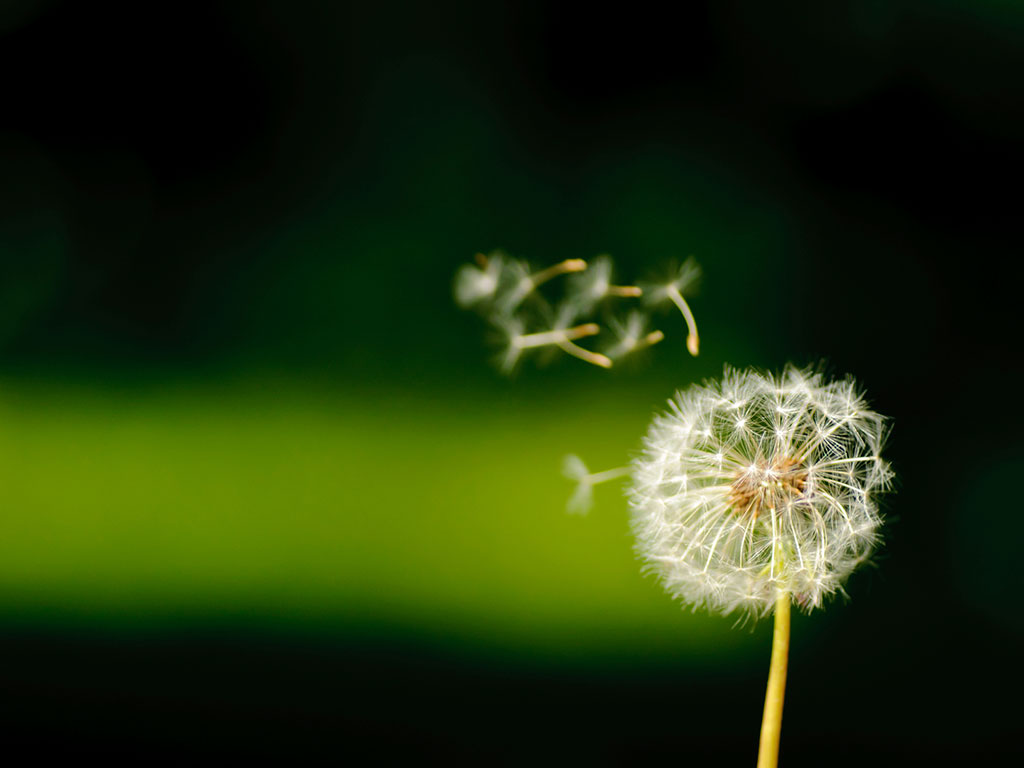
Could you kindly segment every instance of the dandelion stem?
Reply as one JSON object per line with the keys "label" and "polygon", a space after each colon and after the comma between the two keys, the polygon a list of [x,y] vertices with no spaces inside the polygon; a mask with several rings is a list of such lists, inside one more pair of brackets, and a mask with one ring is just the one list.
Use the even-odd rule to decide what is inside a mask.
{"label": "dandelion stem", "polygon": [[636,286],[627,286],[609,285],[606,293],[611,296],[626,297],[640,297],[642,294],[642,289]]}
{"label": "dandelion stem", "polygon": [[687,303],[678,289],[673,283],[667,287],[667,294],[680,310],[686,320],[688,327],[687,348],[691,355],[695,357],[698,355],[699,347],[699,338],[695,319]]}
{"label": "dandelion stem", "polygon": [[778,757],[788,659],[790,631],[791,596],[787,592],[781,592],[775,601],[773,644],[760,738],[757,768],[777,768]]}

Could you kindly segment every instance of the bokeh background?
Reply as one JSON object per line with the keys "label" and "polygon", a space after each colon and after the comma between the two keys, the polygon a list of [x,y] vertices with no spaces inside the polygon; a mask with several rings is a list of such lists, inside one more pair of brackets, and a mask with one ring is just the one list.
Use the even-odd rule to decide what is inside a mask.
{"label": "bokeh background", "polygon": [[[734,366],[826,362],[836,374],[854,373],[895,426],[889,454],[899,474],[885,548],[828,610],[795,619],[782,760],[788,766],[916,764],[1004,765],[1019,753],[1022,622],[1020,564],[1020,182],[1024,168],[1024,7],[1004,0],[832,3],[693,3],[665,12],[639,2],[602,10],[545,3],[74,2],[7,0],[0,7],[0,684],[3,743],[44,755],[448,760],[493,764],[622,764],[654,760],[690,765],[751,765],[755,756],[771,628],[683,610],[637,571],[622,494],[603,487],[590,517],[567,517],[560,457],[575,451],[596,468],[622,465],[672,390]],[[479,319],[452,306],[450,280],[458,264],[495,247],[544,263],[611,252],[627,278],[693,253],[706,273],[695,307],[704,351],[691,360],[678,317],[661,321],[669,337],[645,363],[606,373],[569,359],[499,377]]]}

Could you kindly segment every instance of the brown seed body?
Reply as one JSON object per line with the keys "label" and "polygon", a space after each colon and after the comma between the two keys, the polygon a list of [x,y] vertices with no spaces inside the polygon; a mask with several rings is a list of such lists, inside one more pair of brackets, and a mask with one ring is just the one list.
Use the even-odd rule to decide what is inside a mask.
{"label": "brown seed body", "polygon": [[734,511],[741,515],[750,513],[755,519],[764,508],[776,509],[804,493],[807,479],[807,471],[801,462],[787,456],[776,456],[770,461],[766,459],[759,459],[751,466],[737,474],[732,484],[729,499]]}

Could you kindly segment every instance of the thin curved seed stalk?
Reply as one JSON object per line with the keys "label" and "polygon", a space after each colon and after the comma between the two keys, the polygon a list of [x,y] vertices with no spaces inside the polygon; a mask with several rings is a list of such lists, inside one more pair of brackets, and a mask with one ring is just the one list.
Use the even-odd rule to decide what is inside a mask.
{"label": "thin curved seed stalk", "polygon": [[567,353],[584,361],[598,366],[607,369],[612,367],[612,361],[605,355],[588,350],[578,345],[567,339],[556,342],[557,346]]}
{"label": "thin curved seed stalk", "polygon": [[551,279],[559,275],[568,273],[579,272],[586,270],[587,264],[585,259],[568,259],[546,268],[529,276],[532,290]]}
{"label": "thin curved seed stalk", "polygon": [[681,293],[673,283],[667,287],[667,294],[680,310],[686,320],[688,327],[687,348],[691,355],[695,357],[699,352],[699,337],[696,322],[691,310]]}

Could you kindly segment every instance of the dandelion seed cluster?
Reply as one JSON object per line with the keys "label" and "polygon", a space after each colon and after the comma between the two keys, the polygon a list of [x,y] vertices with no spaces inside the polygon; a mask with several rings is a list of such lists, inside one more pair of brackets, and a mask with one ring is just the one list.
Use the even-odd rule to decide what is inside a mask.
{"label": "dandelion seed cluster", "polygon": [[[477,254],[476,264],[465,264],[455,273],[454,300],[462,307],[478,310],[501,335],[502,344],[499,366],[503,372],[511,372],[528,352],[544,349],[556,349],[602,368],[610,368],[614,362],[660,342],[665,336],[660,330],[648,331],[649,315],[635,308],[623,316],[611,313],[612,304],[619,299],[636,299],[644,295],[644,307],[672,303],[680,309],[689,327],[687,345],[692,354],[698,354],[696,323],[684,297],[693,287],[701,272],[692,258],[672,271],[666,280],[652,283],[647,287],[613,284],[613,261],[605,254],[588,262],[581,259],[567,259],[546,269],[534,270],[525,262],[496,251],[489,255]],[[602,326],[588,319],[601,310],[614,339],[604,341],[596,351],[576,342],[600,334]],[[560,275],[568,275],[562,301],[550,303],[539,288]]]}
{"label": "dandelion seed cluster", "polygon": [[638,552],[672,595],[691,605],[727,613],[738,610],[749,615],[768,615],[780,593],[788,593],[805,611],[820,606],[825,597],[841,590],[846,577],[868,558],[879,540],[880,515],[876,496],[889,488],[893,473],[880,455],[887,432],[886,419],[868,407],[854,380],[826,381],[820,373],[788,367],[779,375],[727,370],[723,379],[677,393],[667,412],[655,418],[645,438],[643,452],[633,464],[629,495]]}

